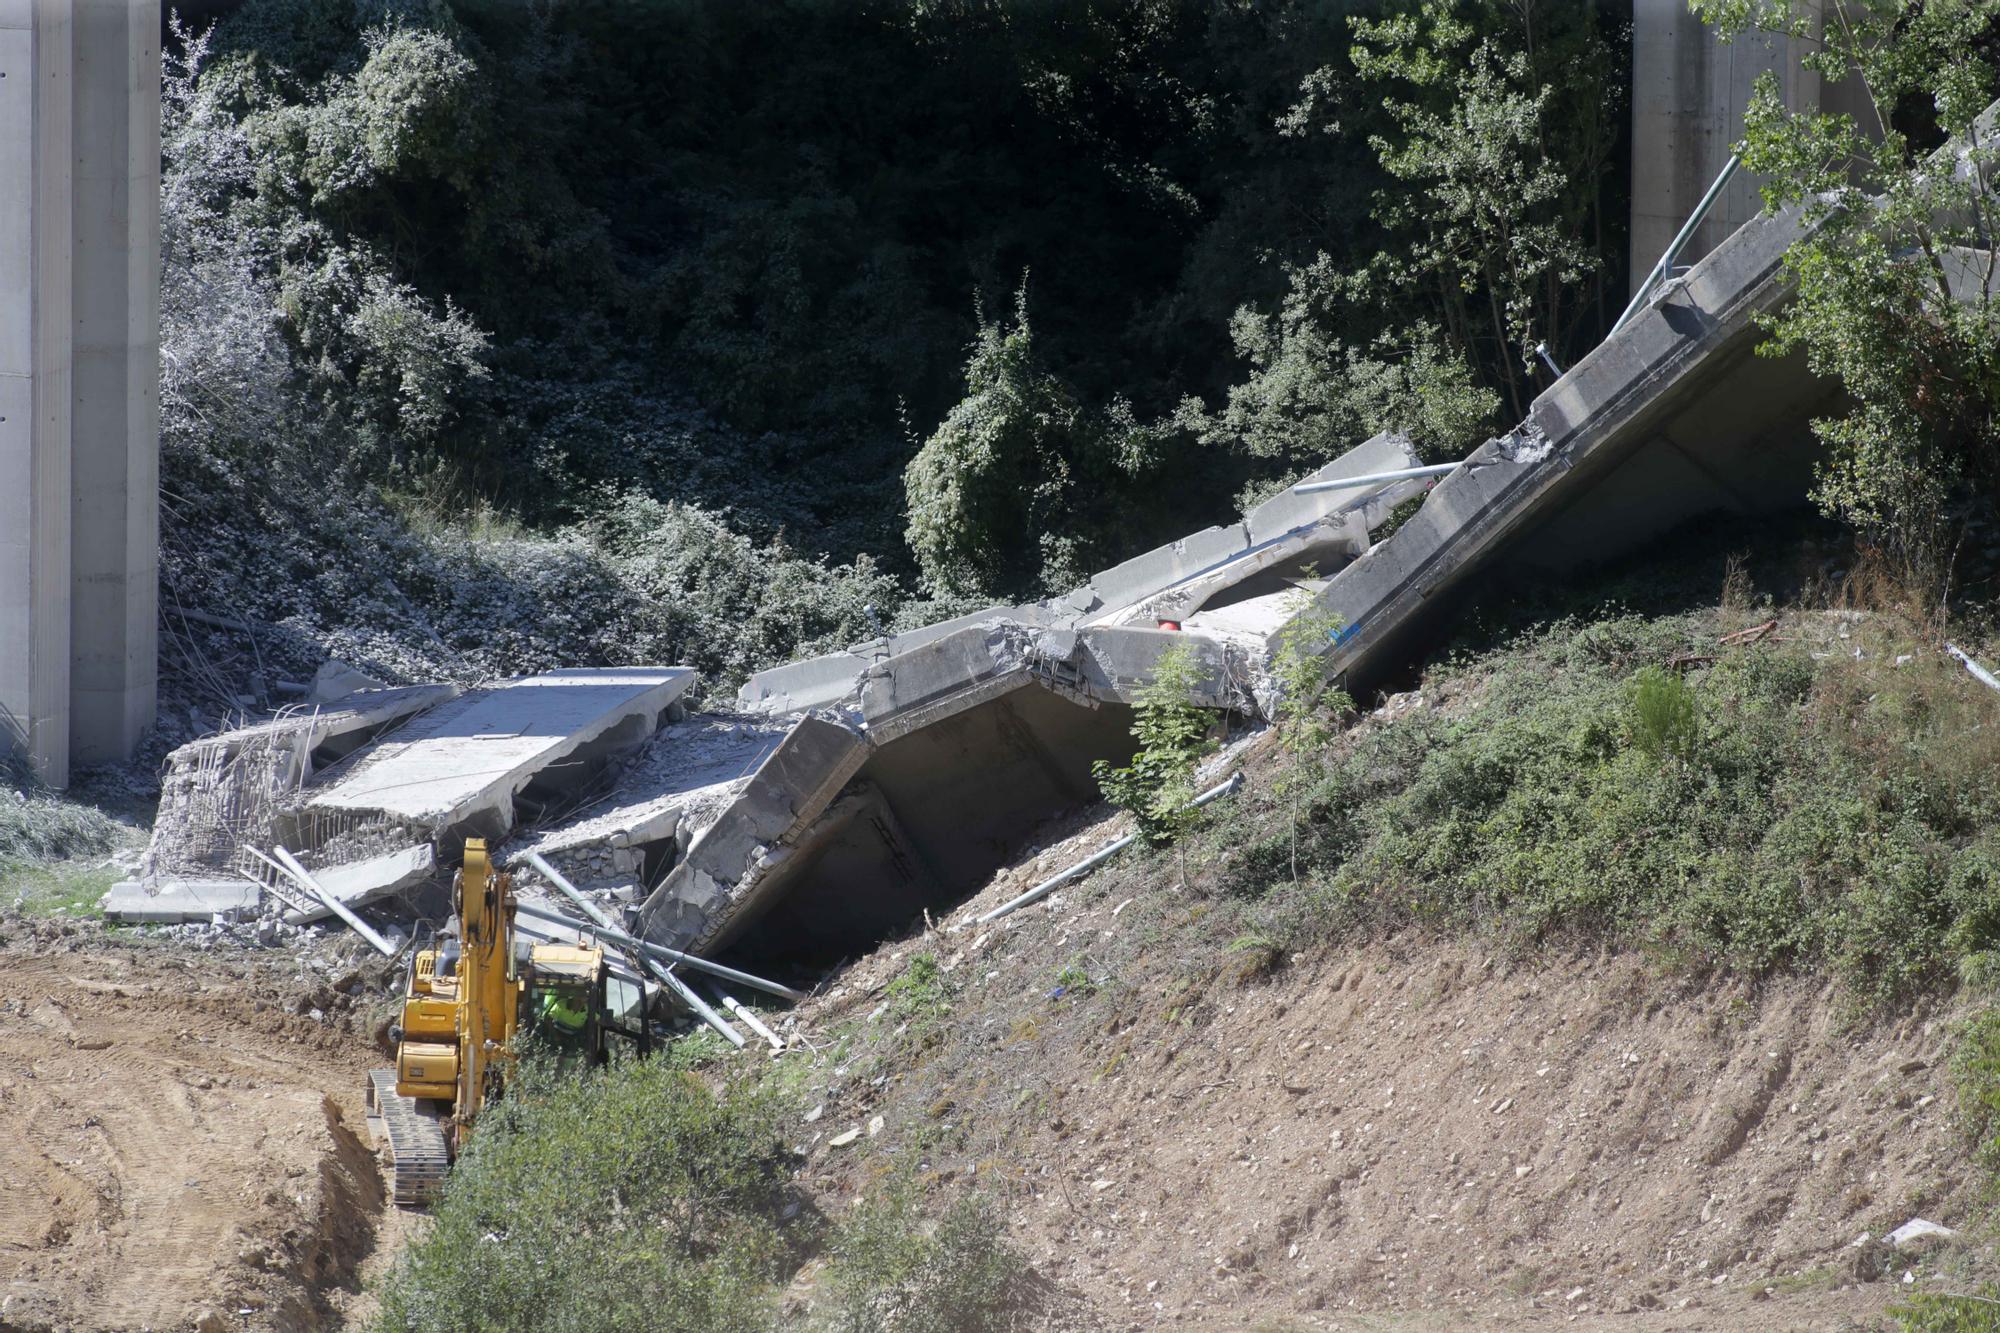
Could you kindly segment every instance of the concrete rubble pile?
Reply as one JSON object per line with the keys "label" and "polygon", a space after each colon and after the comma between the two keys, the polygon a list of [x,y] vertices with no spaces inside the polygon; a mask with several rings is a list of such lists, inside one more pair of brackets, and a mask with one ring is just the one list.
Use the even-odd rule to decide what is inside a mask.
{"label": "concrete rubble pile", "polygon": [[[139,874],[105,897],[110,919],[161,923],[257,919],[259,939],[277,939],[332,914],[278,862],[281,847],[345,907],[401,923],[448,914],[443,890],[469,836],[488,838],[532,900],[541,876],[523,861],[530,851],[657,943],[713,952],[817,870],[804,912],[816,959],[825,948],[856,946],[973,887],[1018,836],[1051,813],[1095,798],[1089,763],[1130,753],[1128,705],[1166,648],[1191,644],[1203,671],[1197,702],[1257,717],[1268,702],[1268,637],[1327,571],[1359,555],[1396,505],[1421,494],[1421,481],[1274,498],[1230,526],[1210,529],[1107,570],[1061,599],[983,612],[752,677],[732,710],[689,714],[680,702],[694,675],[681,667],[556,672],[462,691],[448,685],[368,690],[185,746],[170,757],[159,821]],[[1384,433],[1320,470],[1323,479],[1409,467],[1417,458],[1404,437]],[[958,808],[978,826],[969,837],[951,827]],[[830,905],[842,924],[822,934],[816,921]]]}

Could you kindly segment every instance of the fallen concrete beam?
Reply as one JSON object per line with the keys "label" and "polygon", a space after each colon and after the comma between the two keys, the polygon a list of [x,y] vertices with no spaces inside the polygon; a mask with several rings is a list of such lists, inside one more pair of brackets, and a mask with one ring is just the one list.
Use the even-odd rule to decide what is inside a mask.
{"label": "fallen concrete beam", "polygon": [[[1443,604],[1442,595],[1485,567],[1505,547],[1524,563],[1558,567],[1599,559],[1637,544],[1704,510],[1794,506],[1803,503],[1814,454],[1808,419],[1835,391],[1794,364],[1752,357],[1759,315],[1777,308],[1790,295],[1781,280],[1783,256],[1806,231],[1795,213],[1750,221],[1535,400],[1526,423],[1510,435],[1486,443],[1430,493],[1422,509],[1387,540],[1332,576],[1316,601],[1342,625],[1324,652],[1330,671],[1356,684],[1386,666]],[[1521,539],[1537,528],[1535,543],[1524,549]]]}
{"label": "fallen concrete beam", "polygon": [[262,894],[256,886],[239,879],[222,880],[169,880],[149,885],[136,880],[116,883],[99,902],[106,920],[139,924],[170,924],[211,921],[214,917],[255,913]]}
{"label": "fallen concrete beam", "polygon": [[610,758],[644,743],[696,675],[686,667],[636,667],[550,673],[472,690],[404,727],[307,802],[305,812],[344,812],[428,832],[438,830],[454,842],[473,835],[499,840],[514,826],[517,802],[539,779],[553,796],[574,792]]}

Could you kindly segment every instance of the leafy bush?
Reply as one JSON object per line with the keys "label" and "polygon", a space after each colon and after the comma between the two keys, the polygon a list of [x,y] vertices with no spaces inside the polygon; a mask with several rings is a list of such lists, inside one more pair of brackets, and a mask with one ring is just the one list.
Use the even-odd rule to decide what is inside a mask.
{"label": "leafy bush", "polygon": [[1952,1060],[1952,1071],[1961,1123],[1984,1164],[1991,1170],[2000,1170],[2000,1009],[1988,1008],[1969,1020],[1956,1035]]}
{"label": "leafy bush", "polygon": [[905,472],[908,520],[907,539],[929,586],[942,592],[988,596],[1058,591],[1080,581],[1090,572],[1077,543],[1085,534],[1081,519],[1088,500],[1119,467],[1105,425],[1083,410],[1072,391],[1037,362],[1029,324],[1024,280],[1011,329],[983,318],[965,370],[966,394],[918,451]]}
{"label": "leafy bush", "polygon": [[1214,747],[1207,739],[1212,714],[1188,701],[1200,684],[1199,671],[1192,648],[1182,643],[1160,655],[1150,681],[1138,693],[1131,732],[1139,747],[1130,764],[1121,768],[1100,759],[1093,764],[1093,773],[1106,799],[1132,812],[1146,838],[1157,845],[1171,842],[1200,816],[1190,803],[1197,794],[1193,782],[1197,762]]}
{"label": "leafy bush", "polygon": [[1905,1333],[2000,1333],[2000,1285],[1985,1283],[1978,1292],[1969,1294],[1925,1293],[1914,1296],[1907,1303],[1892,1307],[1889,1313]]}
{"label": "leafy bush", "polygon": [[411,1245],[381,1289],[380,1330],[574,1330],[628,1328],[730,1333],[771,1324],[771,1284],[784,1273],[791,1236],[781,1221],[789,1172],[769,1096],[729,1086],[716,1093],[672,1057],[660,1056],[597,1074],[524,1063],[502,1101],[484,1113],[451,1175],[430,1227]]}
{"label": "leafy bush", "polygon": [[933,1224],[922,1214],[918,1193],[906,1176],[891,1177],[838,1231],[832,1243],[829,1282],[835,1301],[828,1327],[841,1333],[1001,1333],[1018,1325],[1023,1299],[1017,1288],[1026,1270],[1023,1261],[1004,1244],[1002,1219],[990,1203],[976,1196],[959,1198]]}
{"label": "leafy bush", "polygon": [[[1278,635],[1270,666],[1277,693],[1275,720],[1281,743],[1296,758],[1314,757],[1333,739],[1337,718],[1353,709],[1353,698],[1329,682],[1322,653],[1343,626],[1339,616],[1317,608],[1310,593],[1301,591],[1287,600],[1288,620]],[[1310,569],[1305,572],[1308,582],[1317,573]]]}
{"label": "leafy bush", "polygon": [[1700,731],[1695,692],[1685,679],[1654,667],[1646,667],[1634,677],[1631,692],[1631,729],[1635,742],[1644,753],[1654,757],[1666,756],[1684,761],[1691,760],[1699,743]]}

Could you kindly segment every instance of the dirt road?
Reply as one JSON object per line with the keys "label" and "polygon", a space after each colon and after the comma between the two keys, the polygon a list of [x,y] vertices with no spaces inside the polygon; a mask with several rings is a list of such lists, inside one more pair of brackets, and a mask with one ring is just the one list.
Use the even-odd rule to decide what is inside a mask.
{"label": "dirt road", "polygon": [[93,926],[23,928],[19,921],[1,926],[0,1042],[0,1329],[318,1328],[337,1323],[382,1211],[382,1187],[362,1119],[361,1076],[373,1056],[345,995],[287,959],[282,972],[267,953],[123,942]]}

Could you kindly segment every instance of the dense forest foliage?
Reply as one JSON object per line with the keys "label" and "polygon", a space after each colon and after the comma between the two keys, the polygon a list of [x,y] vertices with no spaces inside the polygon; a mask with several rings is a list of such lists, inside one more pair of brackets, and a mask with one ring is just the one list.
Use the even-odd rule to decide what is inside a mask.
{"label": "dense forest foliage", "polygon": [[[1534,345],[1567,360],[1599,337],[1622,293],[1626,15],[1611,6],[1528,0],[1363,4],[618,3],[614,0],[249,0],[206,30],[176,29],[166,88],[166,411],[169,602],[247,611],[384,669],[474,671],[556,657],[691,656],[724,678],[791,651],[863,636],[872,620],[1041,590],[1203,523],[1387,426],[1409,430],[1428,454],[1450,458],[1513,418],[1546,381]],[[760,605],[770,571],[828,595],[825,607]],[[489,608],[525,597],[554,616],[526,631]],[[371,607],[400,625],[387,639],[368,628]]]}

